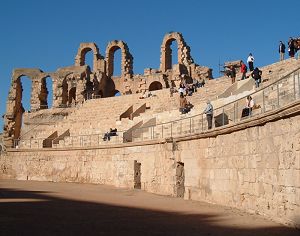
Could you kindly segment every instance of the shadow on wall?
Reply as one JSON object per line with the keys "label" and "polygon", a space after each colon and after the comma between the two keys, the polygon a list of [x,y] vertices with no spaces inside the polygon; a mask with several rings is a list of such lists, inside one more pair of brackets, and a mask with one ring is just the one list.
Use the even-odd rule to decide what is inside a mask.
{"label": "shadow on wall", "polygon": [[139,235],[190,235],[188,236],[199,235],[254,235],[259,236],[268,235],[299,235],[297,230],[285,227],[275,227],[250,229],[234,227],[225,227],[220,224],[221,219],[219,215],[198,214],[183,214],[145,209],[134,208],[103,204],[85,201],[79,201],[50,196],[48,192],[34,191],[24,191],[13,189],[8,189],[2,188],[0,191],[0,217],[1,221],[0,228],[1,235]]}
{"label": "shadow on wall", "polygon": [[226,113],[222,113],[214,117],[215,119],[215,127],[218,127],[229,124],[229,118],[227,114]]}

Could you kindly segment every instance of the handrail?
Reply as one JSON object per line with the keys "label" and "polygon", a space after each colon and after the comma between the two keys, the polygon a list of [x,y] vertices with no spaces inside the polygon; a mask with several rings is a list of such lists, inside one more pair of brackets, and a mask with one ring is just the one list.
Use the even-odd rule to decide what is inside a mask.
{"label": "handrail", "polygon": [[[219,107],[213,109],[215,109],[216,110],[234,103],[238,100],[241,100],[247,98],[247,97],[266,89],[270,87],[285,79],[298,70],[300,70],[300,67],[298,67],[298,68],[290,72],[289,73],[278,80],[256,91],[242,97],[236,100],[225,104]],[[188,117],[180,118],[172,121],[164,122],[158,124],[155,126],[167,124],[179,121],[196,117],[200,115],[201,115],[205,114],[202,112]],[[142,127],[145,128],[149,128],[154,126],[149,126],[147,127]]]}
{"label": "handrail", "polygon": [[[102,143],[109,142],[113,137],[117,137],[117,143],[122,143],[123,141],[123,137],[124,131],[118,131],[113,133],[106,132],[95,134],[80,135],[72,136],[66,136],[65,138],[69,139],[71,143],[70,145],[66,145],[66,140],[64,139],[58,141],[63,141],[63,147],[67,146],[76,147],[78,146],[74,145],[74,140],[79,140],[80,146],[86,141],[86,137],[91,144],[92,142],[92,137],[96,137],[96,144],[98,145]],[[33,139],[14,139],[13,147],[18,149],[23,147],[19,145],[23,143],[25,143],[30,148],[48,148],[51,146],[52,148],[56,148],[60,146],[59,143],[55,145],[55,139],[51,138],[39,138]],[[51,145],[49,147],[49,143],[45,141],[49,141]],[[116,143],[116,142],[112,142],[112,143]]]}

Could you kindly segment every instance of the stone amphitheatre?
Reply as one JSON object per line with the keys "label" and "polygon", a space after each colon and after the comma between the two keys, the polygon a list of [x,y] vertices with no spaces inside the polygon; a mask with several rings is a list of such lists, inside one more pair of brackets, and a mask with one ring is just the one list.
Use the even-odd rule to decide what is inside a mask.
{"label": "stone amphitheatre", "polygon": [[[74,65],[58,69],[54,72],[45,72],[37,68],[20,68],[13,70],[10,90],[8,95],[4,120],[3,143],[0,161],[0,179],[9,179],[103,184],[123,188],[137,188],[152,193],[183,198],[187,200],[205,201],[263,215],[275,221],[300,227],[300,59],[289,59],[262,67],[263,81],[259,89],[255,89],[253,79],[239,80],[242,75],[237,74],[238,81],[232,84],[230,79],[225,76],[212,80],[212,69],[198,65],[192,58],[191,50],[180,33],[170,31],[163,39],[161,47],[160,68],[146,68],[143,74],[133,74],[133,57],[126,42],[114,40],[108,43],[105,54],[101,54],[95,43],[81,43],[76,56]],[[179,93],[170,94],[170,88],[177,87],[182,79],[189,81],[206,79],[206,85],[187,98],[194,106],[188,114],[182,114],[178,111],[179,103]],[[24,111],[22,104],[22,76],[29,78],[32,84],[31,88],[30,111]],[[258,106],[249,117],[240,118],[245,104],[245,99],[248,95],[252,96]],[[213,128],[208,130],[206,116],[202,113],[209,99],[214,107]],[[114,76],[114,52],[121,49],[121,76]],[[173,63],[171,45],[173,41],[178,45],[178,64]],[[104,134],[111,128],[117,128],[117,133],[108,141],[103,140]],[[93,55],[93,64],[90,68],[85,62],[85,55],[91,51]],[[47,104],[50,88],[53,92],[52,107]],[[52,88],[47,87],[46,80],[49,76],[52,80]],[[151,96],[141,96],[150,92]]]}

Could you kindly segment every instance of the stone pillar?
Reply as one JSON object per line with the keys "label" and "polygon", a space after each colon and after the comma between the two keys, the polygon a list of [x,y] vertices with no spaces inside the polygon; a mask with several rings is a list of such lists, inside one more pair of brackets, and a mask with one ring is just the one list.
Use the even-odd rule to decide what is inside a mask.
{"label": "stone pillar", "polygon": [[40,108],[41,103],[41,99],[45,99],[41,97],[42,87],[42,81],[38,78],[33,78],[32,80],[31,95],[30,104],[31,108],[29,108],[33,111],[39,110]]}
{"label": "stone pillar", "polygon": [[76,103],[83,103],[85,98],[86,88],[86,83],[85,79],[87,78],[83,77],[80,76],[76,78],[77,85],[76,88]]}
{"label": "stone pillar", "polygon": [[63,84],[64,78],[60,77],[56,74],[51,74],[51,78],[53,79],[52,85],[53,91],[53,102],[52,106],[55,107],[60,107],[61,104],[62,106]]}

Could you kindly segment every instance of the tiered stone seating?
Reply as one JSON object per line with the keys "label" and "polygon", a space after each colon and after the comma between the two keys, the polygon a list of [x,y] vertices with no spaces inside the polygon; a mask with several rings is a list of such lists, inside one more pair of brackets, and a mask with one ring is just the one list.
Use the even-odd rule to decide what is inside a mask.
{"label": "tiered stone seating", "polygon": [[[228,103],[235,101],[255,91],[253,78],[242,81],[238,81],[232,86],[231,81],[228,77],[220,77],[222,78],[207,81],[205,87],[199,88],[197,92],[187,98],[195,107],[187,114],[182,115],[178,110],[179,104],[179,94],[176,93],[171,97],[168,89],[159,90],[152,92],[153,96],[144,99],[140,99],[140,94],[135,94],[117,97],[89,100],[75,108],[67,108],[66,110],[68,115],[54,123],[50,123],[46,125],[41,125],[27,134],[26,138],[34,137],[35,140],[42,140],[47,138],[56,131],[58,136],[69,130],[70,135],[60,139],[54,147],[71,146],[92,146],[107,143],[102,139],[105,132],[109,131],[109,128],[117,128],[120,133],[116,136],[111,137],[110,143],[123,142],[123,132],[135,126],[143,128],[133,133],[132,141],[142,140],[187,134],[191,132],[200,132],[207,129],[206,116],[194,116],[202,113],[206,105],[207,99],[211,100],[215,110],[215,116],[219,115],[222,120],[222,113],[226,114],[226,122],[229,123],[240,119],[241,111],[245,104],[244,100],[237,101],[236,107]],[[262,68],[264,82],[261,87],[264,87],[280,78],[291,71],[300,66],[300,60],[289,59],[283,62],[279,62]],[[263,93],[257,93],[254,98],[257,104],[264,104],[264,107],[253,112],[254,115],[260,114],[263,109],[270,110],[277,106],[277,90],[271,87]],[[132,105],[135,110],[145,103],[148,108],[145,113],[143,113],[131,120],[127,118],[120,120],[120,115]],[[288,100],[294,85],[288,79],[283,81],[278,85],[280,95],[286,94]],[[21,143],[26,146],[41,145],[40,141],[33,142],[25,139]],[[148,128],[144,124],[155,118],[155,124],[165,124],[159,125],[154,128]],[[229,104],[222,110],[215,109],[226,104]],[[34,115],[38,117],[38,112]]]}

